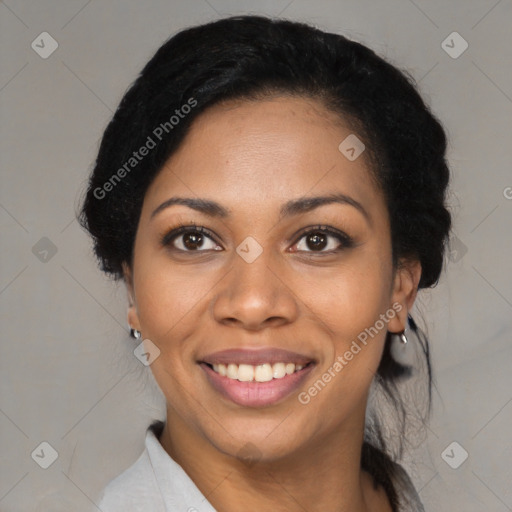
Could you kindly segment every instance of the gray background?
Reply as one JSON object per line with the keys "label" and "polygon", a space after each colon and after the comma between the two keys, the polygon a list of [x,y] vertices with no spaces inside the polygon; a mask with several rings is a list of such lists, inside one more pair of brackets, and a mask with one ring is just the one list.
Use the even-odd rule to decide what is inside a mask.
{"label": "gray background", "polygon": [[[0,411],[0,511],[93,511],[103,485],[134,461],[142,450],[144,430],[151,419],[163,417],[163,400],[148,370],[132,354],[136,343],[127,336],[125,288],[107,281],[95,266],[88,240],[73,217],[97,148],[101,134],[128,85],[162,42],[181,28],[229,14],[259,12],[309,22],[363,42],[416,77],[422,94],[446,127],[450,142],[449,159],[453,173],[450,202],[456,226],[447,269],[436,289],[421,292],[417,307],[425,317],[432,346],[436,382],[435,409],[426,440],[412,449],[407,466],[428,511],[512,511],[511,380],[512,275],[511,270],[512,161],[510,132],[512,107],[511,40],[512,3],[508,1],[324,1],[287,0],[261,1],[209,0],[173,1],[69,0],[37,1],[8,0],[0,3],[0,99],[2,119],[0,145],[2,176],[0,207],[2,250],[0,297],[2,319]],[[58,452],[58,459],[45,471],[30,456],[44,440]],[[455,440],[470,454],[458,469],[452,469],[440,455]],[[58,49],[45,60],[30,45],[45,30],[58,42]],[[457,59],[447,54],[441,43],[455,30],[470,44]],[[453,457],[461,457],[458,446]]]}

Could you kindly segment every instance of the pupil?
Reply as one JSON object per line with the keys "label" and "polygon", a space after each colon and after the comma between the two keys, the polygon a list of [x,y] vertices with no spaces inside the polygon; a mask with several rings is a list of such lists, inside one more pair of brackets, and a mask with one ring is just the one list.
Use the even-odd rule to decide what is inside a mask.
{"label": "pupil", "polygon": [[189,249],[197,249],[197,245],[200,246],[202,241],[202,237],[204,237],[200,234],[194,233],[187,233],[184,238],[184,245]]}
{"label": "pupil", "polygon": [[[317,233],[313,233],[307,238],[309,248],[323,249],[326,245],[326,237],[322,234]],[[312,242],[312,245],[309,244],[309,242]]]}

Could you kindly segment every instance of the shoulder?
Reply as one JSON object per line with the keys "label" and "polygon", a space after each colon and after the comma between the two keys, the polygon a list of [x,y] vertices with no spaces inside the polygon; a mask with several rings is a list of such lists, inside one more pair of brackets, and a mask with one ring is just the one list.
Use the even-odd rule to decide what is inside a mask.
{"label": "shoulder", "polygon": [[109,482],[107,486],[104,488],[101,500],[98,506],[103,512],[144,512],[149,510],[157,512],[165,509],[161,500],[161,496],[158,487],[151,465],[148,453],[146,449],[134,463],[124,471]]}

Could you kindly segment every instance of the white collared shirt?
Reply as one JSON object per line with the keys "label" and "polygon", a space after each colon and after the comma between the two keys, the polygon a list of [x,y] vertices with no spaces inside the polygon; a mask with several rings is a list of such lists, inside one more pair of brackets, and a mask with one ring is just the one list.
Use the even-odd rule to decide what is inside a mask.
{"label": "white collared shirt", "polygon": [[[156,421],[147,428],[145,440],[145,450],[131,466],[111,481],[104,490],[102,498],[98,506],[101,512],[217,512],[179,464],[175,462],[163,448],[158,439],[164,425],[162,421]],[[398,492],[402,505],[398,507],[398,512],[424,512],[424,508],[410,478],[400,465],[395,464],[394,484]]]}
{"label": "white collared shirt", "polygon": [[214,509],[180,465],[176,463],[162,447],[151,425],[146,431],[145,444],[145,450],[140,456],[129,468],[109,482],[103,492],[102,498],[98,506],[102,512],[216,512]]}

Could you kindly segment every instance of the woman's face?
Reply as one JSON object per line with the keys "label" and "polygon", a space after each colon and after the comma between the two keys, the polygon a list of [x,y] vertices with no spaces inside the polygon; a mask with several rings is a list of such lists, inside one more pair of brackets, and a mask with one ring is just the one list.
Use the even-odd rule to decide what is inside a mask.
{"label": "woman's face", "polygon": [[[316,101],[294,97],[278,97],[262,101],[238,101],[214,106],[197,118],[179,150],[172,156],[146,192],[136,236],[132,269],[126,268],[126,278],[135,303],[129,310],[129,322],[161,351],[150,367],[166,397],[169,416],[224,453],[235,455],[249,442],[260,458],[271,459],[312,447],[338,432],[362,428],[367,394],[381,357],[386,331],[401,332],[414,282],[402,271],[393,272],[389,218],[383,195],[369,175],[365,153],[354,159],[350,149],[344,155],[338,147],[352,132]],[[226,369],[233,378],[216,373],[208,364],[243,364]],[[196,208],[168,201],[172,198],[187,198],[199,202]],[[181,224],[193,226],[188,233],[169,234]],[[303,370],[287,366],[278,363],[303,363]],[[263,352],[274,348],[292,353]],[[237,348],[239,353],[215,354]],[[247,381],[255,373],[260,382]],[[311,200],[338,196],[338,200]]]}

